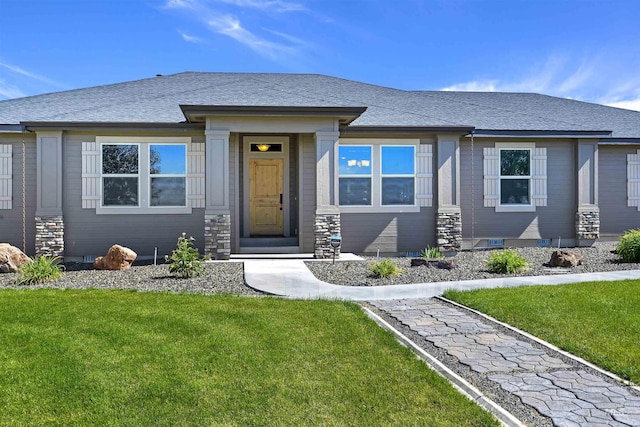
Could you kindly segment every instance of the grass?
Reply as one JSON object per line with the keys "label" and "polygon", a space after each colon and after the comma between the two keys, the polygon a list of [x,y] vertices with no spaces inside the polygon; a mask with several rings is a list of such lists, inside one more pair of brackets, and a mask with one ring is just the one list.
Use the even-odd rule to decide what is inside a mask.
{"label": "grass", "polygon": [[355,304],[326,301],[293,301],[271,298],[249,298],[115,291],[0,290],[0,425],[146,425],[163,426],[346,425],[497,426],[491,416],[469,401],[366,317]]}
{"label": "grass", "polygon": [[554,286],[542,286],[481,290],[465,292],[447,291],[445,296],[528,332],[637,384],[640,384],[640,280],[629,280],[616,282],[596,282]]}

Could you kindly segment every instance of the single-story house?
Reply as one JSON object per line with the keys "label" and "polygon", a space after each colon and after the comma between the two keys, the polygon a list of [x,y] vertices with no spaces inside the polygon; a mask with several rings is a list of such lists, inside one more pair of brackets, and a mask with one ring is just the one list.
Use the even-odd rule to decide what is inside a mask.
{"label": "single-story house", "polygon": [[314,253],[317,258],[331,256],[330,236],[342,235],[342,250],[360,253],[406,253],[432,245],[446,251],[495,245],[588,245],[600,238],[617,237],[627,229],[640,227],[640,112],[531,93],[406,91],[320,75],[187,72],[135,81],[0,101],[0,240],[25,249],[28,254],[57,254],[69,259],[87,259],[105,253],[113,243],[129,246],[141,256],[170,253],[182,232],[194,237],[200,251],[216,259],[228,259],[231,254],[270,252]]}

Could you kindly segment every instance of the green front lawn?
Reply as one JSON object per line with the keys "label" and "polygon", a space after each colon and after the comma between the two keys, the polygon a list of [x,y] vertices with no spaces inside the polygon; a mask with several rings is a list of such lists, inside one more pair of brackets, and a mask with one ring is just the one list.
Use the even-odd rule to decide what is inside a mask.
{"label": "green front lawn", "polygon": [[293,301],[271,298],[250,298],[110,291],[0,290],[0,425],[158,425],[174,426],[237,425],[320,426],[347,425],[496,426],[492,417],[464,397],[364,315],[356,304],[324,301]]}
{"label": "green front lawn", "polygon": [[528,332],[637,384],[640,384],[640,280],[614,282],[596,282],[554,286],[543,286],[480,290],[467,292],[449,291],[445,293],[446,297],[485,313]]}

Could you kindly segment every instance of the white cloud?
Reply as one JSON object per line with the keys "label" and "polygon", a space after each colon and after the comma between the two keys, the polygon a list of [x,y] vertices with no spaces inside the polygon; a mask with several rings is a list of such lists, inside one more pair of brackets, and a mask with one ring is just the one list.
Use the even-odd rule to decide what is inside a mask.
{"label": "white cloud", "polygon": [[[214,6],[218,4],[220,6],[227,5],[227,9],[231,6],[237,9],[250,8],[258,10],[261,15],[270,12],[278,12],[301,11],[306,10],[302,4],[281,0],[165,0],[164,8],[187,12],[187,16],[191,18],[195,17],[200,22],[209,30],[228,37],[248,47],[255,52],[273,60],[277,60],[286,55],[290,56],[298,53],[299,47],[307,44],[302,40],[290,35],[275,31],[265,30],[277,36],[278,40],[272,40],[244,27],[238,18],[231,13],[224,13]],[[183,31],[178,31],[185,41],[193,43],[204,42],[201,38],[192,36]]]}
{"label": "white cloud", "polygon": [[284,52],[293,52],[294,48],[264,39],[243,28],[239,20],[230,15],[222,15],[214,18],[208,21],[208,25],[217,32],[232,38],[237,41],[245,45],[261,55],[276,59],[279,53]]}
{"label": "white cloud", "polygon": [[195,43],[199,43],[203,42],[203,39],[199,37],[193,36],[190,35],[182,31],[177,31],[186,42]]}
{"label": "white cloud", "polygon": [[27,95],[17,87],[13,85],[7,83],[0,78],[0,97],[5,98],[19,98]]}
{"label": "white cloud", "polygon": [[40,75],[28,71],[21,68],[17,66],[1,62],[0,61],[0,66],[1,66],[13,72],[47,84],[63,88],[65,87],[64,85],[55,81]]}
{"label": "white cloud", "polygon": [[487,80],[485,81],[474,81],[459,83],[440,89],[444,91],[458,91],[481,92],[494,92],[497,90],[496,86],[497,80]]}
{"label": "white cloud", "polygon": [[640,98],[636,99],[605,103],[605,105],[632,110],[640,111]]}
{"label": "white cloud", "polygon": [[452,91],[476,91],[531,92],[588,101],[622,108],[635,109],[640,109],[640,78],[632,74],[620,75],[617,69],[615,74],[607,62],[594,55],[588,60],[576,61],[569,55],[551,55],[540,65],[532,67],[530,71],[519,77],[511,78],[487,78],[452,84],[442,89]]}
{"label": "white cloud", "polygon": [[305,6],[299,3],[277,0],[217,0],[223,3],[231,4],[240,7],[249,7],[269,11],[273,11],[281,13],[284,12],[298,12],[307,10]]}

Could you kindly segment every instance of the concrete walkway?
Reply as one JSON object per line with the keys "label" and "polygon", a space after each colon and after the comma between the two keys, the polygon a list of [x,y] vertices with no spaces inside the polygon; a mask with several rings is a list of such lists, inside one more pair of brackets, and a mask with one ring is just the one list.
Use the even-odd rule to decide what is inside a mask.
{"label": "concrete walkway", "polygon": [[640,270],[631,270],[611,272],[511,277],[498,279],[487,279],[400,285],[376,286],[343,286],[335,285],[318,280],[300,259],[284,259],[250,260],[243,260],[244,264],[245,281],[250,287],[269,294],[298,299],[337,299],[357,301],[388,300],[411,298],[427,298],[442,295],[444,291],[449,289],[462,290],[539,285],[556,285],[589,281],[613,281],[631,279],[640,279]]}

